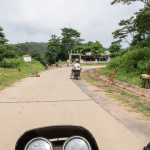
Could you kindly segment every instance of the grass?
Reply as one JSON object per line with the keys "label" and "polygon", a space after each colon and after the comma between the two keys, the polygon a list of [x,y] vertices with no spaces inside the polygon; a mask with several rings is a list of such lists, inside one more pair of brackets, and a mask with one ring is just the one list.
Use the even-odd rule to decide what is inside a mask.
{"label": "grass", "polygon": [[44,68],[41,64],[37,62],[37,63],[32,64],[28,67],[21,67],[21,72],[18,71],[18,68],[0,68],[0,74],[1,72],[0,79],[0,90],[1,90],[12,84],[17,81],[23,78],[30,76],[33,72],[37,71],[41,71],[45,69]]}
{"label": "grass", "polygon": [[113,93],[113,90],[112,90],[108,88],[104,91],[107,93]]}
{"label": "grass", "polygon": [[124,97],[120,95],[109,95],[109,99],[110,98],[116,99],[122,101],[122,103],[129,103],[129,101]]}
{"label": "grass", "polygon": [[[135,85],[137,85],[141,87],[142,87],[141,80],[139,76],[140,75],[134,74],[136,73],[124,74],[126,73],[119,71],[121,72],[118,71],[115,76],[116,79],[122,81]],[[101,68],[99,71],[100,73],[106,76],[108,76],[108,73],[111,72],[116,71],[114,70],[110,70],[107,68]]]}
{"label": "grass", "polygon": [[132,108],[137,109],[137,110],[142,112],[145,116],[150,117],[150,112],[149,114],[150,110],[150,105],[146,103],[138,102],[136,102],[132,104]]}
{"label": "grass", "polygon": [[83,72],[82,73],[82,78],[86,80],[89,83],[97,87],[106,93],[109,98],[112,98],[116,100],[120,101],[120,103],[126,107],[126,106],[133,111],[142,113],[145,118],[150,119],[150,101],[147,100],[142,97],[131,93],[124,90],[111,85],[106,83],[99,79],[95,77],[91,74],[92,71],[96,71],[94,70],[88,70]]}
{"label": "grass", "polygon": [[140,99],[139,98],[139,96],[129,93],[120,89],[118,89],[115,91],[121,94],[121,95],[126,96],[130,98]]}
{"label": "grass", "polygon": [[81,63],[81,65],[83,65],[94,66],[97,65],[107,65],[107,63]]}
{"label": "grass", "polygon": [[64,61],[60,61],[55,63],[58,65],[63,65],[70,64],[68,62]]}

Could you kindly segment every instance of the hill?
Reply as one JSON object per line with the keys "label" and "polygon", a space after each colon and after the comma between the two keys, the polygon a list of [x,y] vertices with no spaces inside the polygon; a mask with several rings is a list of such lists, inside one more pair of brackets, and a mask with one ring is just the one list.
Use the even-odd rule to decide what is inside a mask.
{"label": "hill", "polygon": [[34,49],[38,49],[38,52],[42,55],[40,56],[44,56],[44,51],[45,51],[47,47],[47,43],[41,42],[25,42],[27,43],[22,43],[16,44],[17,46],[21,45],[21,48],[24,53],[26,53],[32,51]]}

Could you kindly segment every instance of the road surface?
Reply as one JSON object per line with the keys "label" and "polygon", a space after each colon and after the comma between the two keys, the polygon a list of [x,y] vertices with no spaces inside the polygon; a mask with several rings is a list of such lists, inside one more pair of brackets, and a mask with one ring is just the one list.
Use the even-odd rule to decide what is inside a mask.
{"label": "road surface", "polygon": [[58,68],[42,72],[41,77],[37,78],[32,77],[26,78],[16,83],[11,86],[0,92],[0,150],[13,150],[15,147],[15,143],[21,134],[25,131],[30,129],[39,127],[43,126],[58,125],[79,125],[83,126],[89,130],[94,136],[98,144],[100,150],[142,150],[143,146],[147,144],[147,141],[138,136],[134,134],[123,125],[119,122],[106,111],[76,85],[73,80],[69,79],[70,72],[70,68]]}

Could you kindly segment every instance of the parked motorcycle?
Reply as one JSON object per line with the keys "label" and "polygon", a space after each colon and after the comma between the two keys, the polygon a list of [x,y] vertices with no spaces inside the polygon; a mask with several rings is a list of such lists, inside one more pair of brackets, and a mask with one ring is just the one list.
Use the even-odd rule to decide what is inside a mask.
{"label": "parked motorcycle", "polygon": [[39,128],[30,130],[26,132],[20,137],[16,143],[15,150],[99,150],[97,143],[92,134],[86,129],[80,126],[73,126],[68,125],[64,126],[52,126]]}

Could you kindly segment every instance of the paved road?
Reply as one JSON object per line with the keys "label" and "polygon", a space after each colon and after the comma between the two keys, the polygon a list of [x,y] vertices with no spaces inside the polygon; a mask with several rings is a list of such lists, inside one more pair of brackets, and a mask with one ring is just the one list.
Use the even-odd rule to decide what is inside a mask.
{"label": "paved road", "polygon": [[36,78],[30,77],[22,80],[16,83],[10,87],[0,92],[0,149],[3,150],[3,149],[10,150],[14,149],[17,138],[26,130],[38,127],[45,126],[62,124],[64,125],[66,124],[81,125],[85,127],[90,130],[96,139],[98,145],[101,150],[142,150],[143,146],[147,143],[147,141],[138,136],[135,135],[130,131],[123,125],[115,119],[107,112],[96,103],[73,82],[69,77],[70,72],[70,68],[60,68],[46,71],[42,73],[40,78]]}

